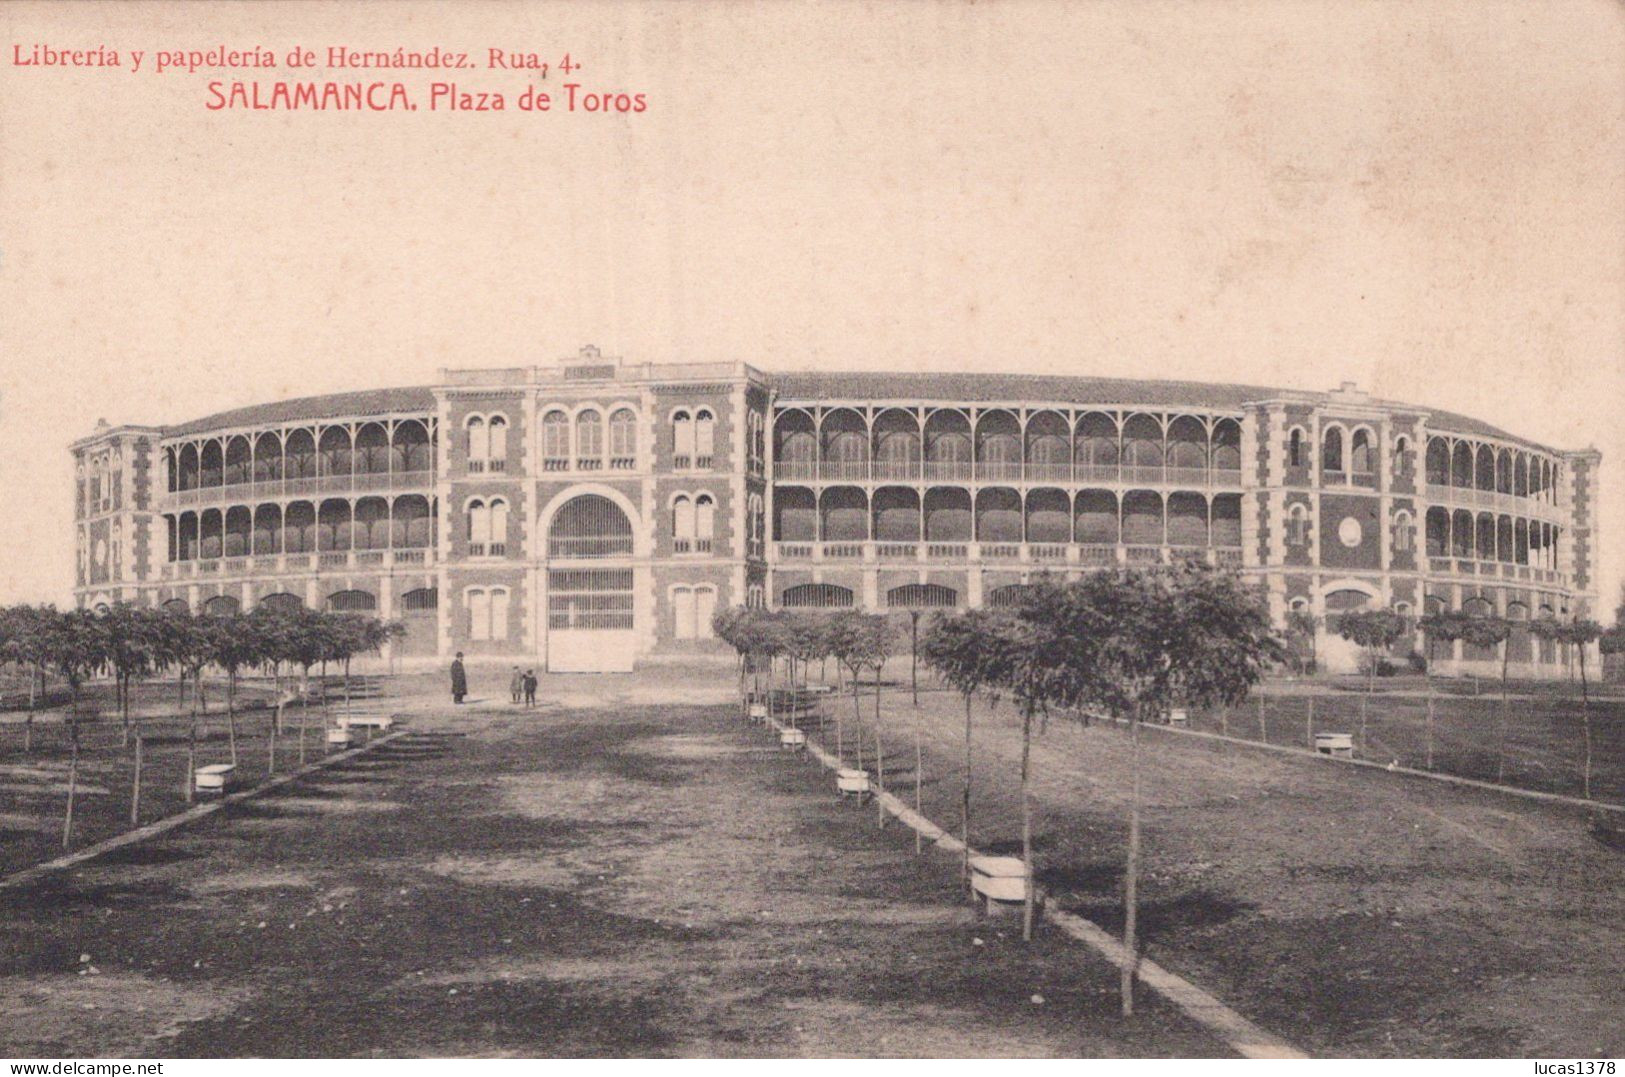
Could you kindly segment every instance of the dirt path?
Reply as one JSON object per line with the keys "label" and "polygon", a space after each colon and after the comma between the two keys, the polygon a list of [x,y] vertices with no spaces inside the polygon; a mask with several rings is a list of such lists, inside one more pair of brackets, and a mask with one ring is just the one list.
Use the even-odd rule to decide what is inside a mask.
{"label": "dirt path", "polygon": [[916,855],[902,827],[876,833],[872,813],[838,804],[819,769],[784,758],[720,707],[629,705],[606,711],[547,709],[532,715],[447,708],[414,716],[415,735],[260,800],[230,808],[195,828],[7,895],[0,920],[0,1056],[375,1055],[1214,1055],[1221,1046],[1154,1001],[1130,1022],[1116,1016],[1115,971],[1048,929],[1026,946],[1013,922],[977,920],[963,902],[948,858]]}

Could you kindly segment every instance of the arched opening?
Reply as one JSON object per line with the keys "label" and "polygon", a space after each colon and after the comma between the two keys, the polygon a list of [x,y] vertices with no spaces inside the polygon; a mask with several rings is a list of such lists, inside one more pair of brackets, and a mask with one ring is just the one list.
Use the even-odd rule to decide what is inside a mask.
{"label": "arched opening", "polygon": [[389,505],[383,498],[377,497],[361,498],[355,505],[353,527],[355,548],[363,550],[381,550],[389,547],[390,534]]}
{"label": "arched opening", "polygon": [[1072,478],[1071,431],[1067,419],[1055,411],[1045,410],[1029,415],[1025,430],[1025,473],[1027,481],[1070,482]]}
{"label": "arched opening", "polygon": [[1339,482],[1345,473],[1344,458],[1344,438],[1342,429],[1337,426],[1329,426],[1324,431],[1322,437],[1322,451],[1321,466],[1323,477]]}
{"label": "arched opening", "polygon": [[199,484],[201,488],[215,488],[222,486],[223,476],[223,455],[220,443],[214,440],[204,442],[200,455],[200,465]]}
{"label": "arched opening", "polygon": [[1350,440],[1350,469],[1354,477],[1368,479],[1375,475],[1376,467],[1376,456],[1373,435],[1368,429],[1362,427],[1354,430]]}
{"label": "arched opening", "polygon": [[353,450],[351,436],[345,427],[334,426],[326,428],[322,433],[318,445],[319,458],[318,463],[319,474],[324,477],[346,477],[353,473]]}
{"label": "arched opening", "polygon": [[610,465],[611,469],[628,470],[635,468],[637,455],[636,432],[636,416],[633,410],[628,408],[619,408],[610,415],[608,426]]}
{"label": "arched opening", "polygon": [[1077,478],[1086,481],[1116,481],[1120,459],[1120,443],[1117,423],[1112,416],[1099,412],[1088,412],[1079,421],[1074,440]]}
{"label": "arched opening", "polygon": [[544,471],[564,471],[570,468],[570,427],[568,414],[559,409],[551,409],[543,415],[541,424],[542,430],[541,444]]}
{"label": "arched opening", "polygon": [[273,555],[280,552],[280,541],[282,529],[282,511],[279,505],[272,503],[259,505],[254,511],[253,524],[252,553],[257,556]]}
{"label": "arched opening", "polygon": [[426,472],[432,469],[433,464],[431,444],[427,429],[421,421],[407,420],[396,424],[391,435],[391,466],[396,473]]}
{"label": "arched opening", "polygon": [[975,432],[976,476],[981,479],[1008,480],[1019,480],[1021,476],[1022,444],[1019,424],[1014,414],[1001,408],[983,412],[976,422]]}
{"label": "arched opening", "polygon": [[433,545],[431,533],[431,516],[429,502],[423,495],[404,495],[394,500],[391,513],[391,544],[397,549],[422,549]]}
{"label": "arched opening", "polygon": [[211,597],[203,603],[201,611],[204,615],[213,616],[230,616],[240,612],[240,601],[235,597],[223,594]]}
{"label": "arched opening", "polygon": [[1492,449],[1487,445],[1480,445],[1476,453],[1475,470],[1475,485],[1479,490],[1492,491],[1495,487],[1495,455]]}
{"label": "arched opening", "polygon": [[853,592],[849,588],[827,583],[812,583],[793,586],[784,590],[781,595],[780,605],[786,608],[851,608],[853,604]]}
{"label": "arched opening", "polygon": [[797,408],[778,413],[773,430],[775,471],[778,477],[786,479],[813,479],[816,474],[817,436],[812,416]]}
{"label": "arched opening", "polygon": [[912,414],[899,408],[888,408],[875,417],[873,429],[873,474],[877,480],[914,480],[919,477],[922,458],[922,438],[917,418]]}
{"label": "arched opening", "polygon": [[925,540],[932,543],[964,543],[974,540],[972,501],[969,491],[958,487],[934,487],[927,490],[924,501]]}
{"label": "arched opening", "polygon": [[868,540],[868,504],[863,491],[855,487],[831,487],[824,490],[820,502],[820,531],[823,542],[862,542]]}
{"label": "arched opening", "polygon": [[330,594],[327,599],[327,605],[330,610],[337,612],[347,612],[368,613],[377,610],[377,598],[373,593],[362,590],[345,590]]}
{"label": "arched opening", "polygon": [[595,494],[583,494],[572,498],[553,516],[548,535],[548,557],[558,559],[582,559],[626,557],[633,553],[633,531],[631,523],[621,508],[608,498]]}
{"label": "arched opening", "polygon": [[869,436],[866,423],[858,412],[847,408],[837,408],[824,415],[821,428],[822,448],[820,465],[822,477],[826,479],[866,481],[869,477]]}
{"label": "arched opening", "polygon": [[1156,419],[1146,414],[1136,414],[1127,418],[1122,429],[1122,459],[1125,470],[1123,474],[1128,481],[1159,482],[1163,479],[1164,450],[1162,425]]}
{"label": "arched opening", "polygon": [[1163,501],[1156,492],[1142,490],[1127,492],[1123,500],[1122,519],[1122,540],[1124,544],[1134,546],[1162,546],[1164,541]]}
{"label": "arched opening", "polygon": [[1474,487],[1473,474],[1473,455],[1471,446],[1466,441],[1456,441],[1452,449],[1451,486],[1464,489],[1470,489]]}
{"label": "arched opening", "polygon": [[352,547],[352,511],[349,502],[342,499],[327,499],[319,506],[317,524],[317,548],[319,552],[349,551]]}
{"label": "arched opening", "polygon": [[1069,496],[1060,489],[1043,488],[1030,491],[1026,497],[1025,540],[1030,543],[1064,544],[1072,542],[1072,508]]}
{"label": "arched opening", "polygon": [[927,419],[925,429],[925,476],[928,480],[963,481],[972,478],[972,441],[969,420],[963,412],[945,409],[932,412]]}
{"label": "arched opening", "polygon": [[284,447],[284,473],[286,479],[306,479],[315,477],[317,473],[317,464],[315,440],[310,430],[300,429],[287,434]]}
{"label": "arched opening", "polygon": [[1497,454],[1495,473],[1495,488],[1498,493],[1511,494],[1513,490],[1513,459],[1510,450],[1503,449]]}
{"label": "arched opening", "polygon": [[368,422],[359,428],[355,441],[354,464],[355,473],[365,475],[386,474],[390,469],[390,453],[388,436],[383,426],[376,422]]}
{"label": "arched opening", "polygon": [[1514,491],[1516,497],[1528,497],[1530,490],[1529,458],[1525,453],[1519,452],[1516,457],[1514,476]]}
{"label": "arched opening", "polygon": [[1168,481],[1178,483],[1205,483],[1207,475],[1207,431],[1201,421],[1189,415],[1182,415],[1174,418],[1169,425],[1167,437],[1167,451]]}
{"label": "arched opening", "polygon": [[1506,618],[1511,624],[1507,644],[1507,660],[1513,663],[1527,663],[1533,660],[1532,638],[1528,624],[1530,608],[1524,603],[1515,601],[1508,604],[1506,608]]}
{"label": "arched opening", "polygon": [[1474,525],[1471,513],[1465,510],[1456,510],[1451,517],[1451,553],[1454,558],[1472,558],[1474,554]]}
{"label": "arched opening", "polygon": [[186,491],[197,489],[199,485],[199,471],[197,447],[193,444],[186,444],[181,449],[179,454],[178,485],[179,490]]}
{"label": "arched opening", "polygon": [[595,409],[588,408],[578,413],[575,419],[576,451],[576,467],[581,470],[599,470],[602,466],[604,451],[602,414]]}
{"label": "arched opening", "polygon": [[1211,543],[1215,548],[1239,550],[1242,546],[1242,497],[1238,494],[1218,494],[1213,499],[1211,506]]}
{"label": "arched opening", "polygon": [[1448,510],[1435,506],[1428,509],[1426,516],[1426,549],[1429,557],[1450,557],[1450,520]]}
{"label": "arched opening", "polygon": [[160,608],[166,612],[173,614],[190,614],[190,607],[186,599],[180,598],[174,598],[164,602]]}
{"label": "arched opening", "polygon": [[986,605],[990,608],[997,609],[1011,609],[1018,608],[1031,589],[1030,585],[1022,584],[1006,584],[994,588],[988,593]]}
{"label": "arched opening", "polygon": [[894,543],[918,543],[922,537],[921,501],[915,490],[901,487],[882,487],[875,491],[872,510],[872,532],[876,541]]}
{"label": "arched opening", "polygon": [[1228,483],[1238,483],[1241,464],[1241,427],[1239,422],[1232,418],[1221,418],[1214,425],[1212,435],[1212,467],[1220,481]]}
{"label": "arched opening", "polygon": [[297,595],[286,592],[277,592],[266,595],[259,600],[258,606],[271,611],[287,613],[299,610],[304,607],[304,601]]}
{"label": "arched opening", "polygon": [[1182,491],[1170,494],[1168,501],[1167,541],[1170,546],[1192,548],[1209,546],[1207,504],[1204,495]]}
{"label": "arched opening", "polygon": [[199,556],[206,560],[222,557],[223,535],[223,521],[221,513],[215,509],[207,509],[200,515],[199,548]]}
{"label": "arched opening", "polygon": [[1495,560],[1495,541],[1496,537],[1494,517],[1487,513],[1480,513],[1476,519],[1474,556],[1481,560]]}
{"label": "arched opening", "polygon": [[803,487],[780,487],[774,493],[774,540],[780,542],[814,542],[818,540],[817,506],[813,491]]}
{"label": "arched opening", "polygon": [[315,510],[310,502],[298,501],[289,504],[284,514],[283,531],[283,552],[290,554],[309,553],[316,549],[316,521]]}
{"label": "arched opening", "polygon": [[1446,486],[1450,485],[1450,449],[1448,444],[1443,438],[1432,437],[1428,440],[1426,454],[1426,481],[1429,485]]}
{"label": "arched opening", "polygon": [[243,435],[234,435],[225,446],[223,485],[230,486],[238,485],[248,482],[251,476],[251,460],[252,456],[249,438]]}
{"label": "arched opening", "polygon": [[888,608],[917,609],[950,608],[957,605],[957,593],[954,589],[941,585],[915,583],[892,588],[887,591],[887,604]]}
{"label": "arched opening", "polygon": [[1115,546],[1120,542],[1118,508],[1116,496],[1111,491],[1094,489],[1080,491],[1076,501],[1075,514],[1075,533],[1077,543],[1105,546]]}
{"label": "arched opening", "polygon": [[1513,521],[1509,515],[1500,515],[1496,521],[1495,556],[1498,561],[1505,563],[1512,563],[1515,558]]}
{"label": "arched opening", "polygon": [[281,439],[273,432],[260,433],[254,444],[253,459],[253,481],[258,482],[279,482],[283,476],[283,452]]}
{"label": "arched opening", "polygon": [[253,520],[251,511],[245,506],[232,506],[226,510],[224,522],[223,555],[228,558],[239,558],[249,555],[252,538]]}
{"label": "arched opening", "polygon": [[1020,543],[1023,539],[1023,513],[1020,495],[1013,488],[984,488],[975,495],[975,536],[978,543]]}

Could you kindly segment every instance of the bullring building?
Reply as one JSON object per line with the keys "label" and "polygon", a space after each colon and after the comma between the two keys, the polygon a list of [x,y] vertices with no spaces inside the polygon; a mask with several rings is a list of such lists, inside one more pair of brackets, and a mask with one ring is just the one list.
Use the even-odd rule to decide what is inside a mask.
{"label": "bullring building", "polygon": [[[1002,374],[768,373],[743,364],[624,363],[589,348],[555,366],[442,371],[438,385],[287,400],[237,409],[166,427],[104,424],[74,445],[78,604],[90,607],[121,600],[219,611],[280,604],[363,611],[406,624],[392,658],[512,660],[556,671],[610,671],[716,649],[710,613],[727,604],[907,611],[1008,605],[1038,573],[1072,576],[1108,566],[1156,567],[1193,559],[1240,572],[1264,588],[1274,618],[1382,605],[1411,615],[1449,608],[1526,620],[1595,610],[1597,452],[1550,449],[1465,416],[1368,397],[1350,385],[1323,394],[1224,384]],[[1559,655],[1520,629],[1505,646],[1515,674],[1556,675]],[[1499,670],[1499,653],[1457,646],[1446,666]],[[1322,629],[1322,660],[1336,667],[1352,658]]]}

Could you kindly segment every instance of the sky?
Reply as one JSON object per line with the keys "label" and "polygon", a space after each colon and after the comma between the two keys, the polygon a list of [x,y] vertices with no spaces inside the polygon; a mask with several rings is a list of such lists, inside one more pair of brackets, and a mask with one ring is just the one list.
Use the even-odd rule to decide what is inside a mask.
{"label": "sky", "polygon": [[[433,382],[438,368],[551,364],[587,343],[634,361],[745,360],[765,369],[998,370],[1231,381],[1316,390],[1352,381],[1377,396],[1467,413],[1548,445],[1602,450],[1602,607],[1618,602],[1625,537],[1625,198],[1625,7],[1615,3],[1378,2],[782,3],[751,4],[0,5],[0,494],[0,601],[70,601],[73,561],[69,443],[98,421],[161,424],[284,396]],[[329,48],[466,50],[477,67],[467,71],[153,70],[158,50]],[[419,109],[393,112],[209,111],[209,82],[328,79],[403,82]],[[121,68],[17,65],[33,45],[121,51]],[[647,110],[627,115],[563,109],[568,82],[587,92],[644,93]],[[432,81],[504,96],[503,112],[430,110]],[[536,52],[549,75],[485,68],[488,48]],[[547,113],[516,108],[526,86],[558,96]]]}

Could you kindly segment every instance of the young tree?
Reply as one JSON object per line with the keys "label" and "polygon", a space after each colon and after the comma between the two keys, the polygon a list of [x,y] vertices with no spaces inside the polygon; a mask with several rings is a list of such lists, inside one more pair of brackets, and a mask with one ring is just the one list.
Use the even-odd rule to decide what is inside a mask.
{"label": "young tree", "polygon": [[71,743],[67,796],[62,842],[64,850],[71,845],[77,786],[77,773],[80,750],[79,723],[79,694],[84,681],[107,664],[109,643],[105,628],[97,616],[86,610],[76,610],[57,614],[45,621],[43,645],[48,662],[66,681],[70,690],[70,707],[67,720]]}
{"label": "young tree", "polygon": [[1442,611],[1421,617],[1418,626],[1424,636],[1426,653],[1425,658],[1426,703],[1425,724],[1425,761],[1427,769],[1434,769],[1435,731],[1435,700],[1433,676],[1433,666],[1436,643],[1452,644],[1461,637],[1462,614],[1454,611]]}
{"label": "young tree", "polygon": [[202,671],[213,659],[218,640],[212,618],[178,610],[166,612],[163,631],[165,649],[178,669],[183,684],[189,676],[193,682],[192,704],[188,713],[188,740],[185,777],[185,799],[188,804],[194,802],[196,795],[195,783],[198,730],[198,712],[202,697],[200,681]]}
{"label": "young tree", "polygon": [[1174,705],[1227,706],[1241,701],[1262,680],[1269,664],[1283,660],[1285,650],[1272,633],[1264,603],[1232,574],[1219,574],[1192,564],[1172,573],[1096,574],[1066,586],[1066,595],[1052,607],[1040,606],[1043,640],[1024,654],[1055,655],[1045,691],[1057,702],[1072,708],[1092,706],[1128,720],[1132,737],[1130,810],[1124,884],[1125,917],[1124,944],[1130,956],[1122,968],[1122,1006],[1125,1016],[1132,1013],[1137,948],[1138,880],[1140,867],[1142,776],[1140,727],[1146,719],[1164,714]]}
{"label": "young tree", "polygon": [[1586,656],[1591,644],[1599,640],[1603,633],[1601,626],[1594,620],[1576,617],[1568,623],[1560,625],[1558,639],[1577,649],[1582,691],[1582,722],[1584,739],[1583,780],[1584,795],[1588,800],[1591,796],[1592,748],[1592,731],[1589,707],[1589,686],[1587,672]]}
{"label": "young tree", "polygon": [[1361,701],[1360,744],[1363,752],[1366,747],[1366,732],[1369,698],[1374,691],[1375,676],[1385,654],[1410,630],[1409,623],[1403,616],[1385,609],[1347,611],[1335,618],[1332,624],[1333,630],[1341,637],[1360,646],[1365,654],[1368,675],[1367,692]]}
{"label": "young tree", "polygon": [[44,678],[46,667],[51,664],[50,645],[50,632],[58,613],[53,606],[14,606],[7,611],[7,651],[9,659],[26,669],[29,681],[29,703],[24,725],[24,753],[32,751],[33,723],[40,695],[44,693]]}
{"label": "young tree", "polygon": [[229,745],[232,765],[236,765],[239,761],[236,722],[236,696],[239,676],[242,669],[260,664],[265,661],[264,640],[259,630],[259,624],[252,616],[235,613],[213,617],[207,627],[212,637],[211,659],[227,674],[227,709]]}
{"label": "young tree", "polygon": [[1289,653],[1291,661],[1300,675],[1314,673],[1317,664],[1316,639],[1319,621],[1311,612],[1305,609],[1289,611],[1286,618],[1286,628],[1290,648]]}
{"label": "young tree", "polygon": [[[1460,623],[1461,638],[1466,644],[1483,649],[1492,649],[1504,647],[1510,635],[1511,624],[1503,618],[1483,615],[1469,615],[1463,617]],[[1497,782],[1504,781],[1506,737],[1508,720],[1507,705],[1506,662],[1503,651],[1501,693],[1497,713],[1496,734]]]}
{"label": "young tree", "polygon": [[972,791],[973,699],[985,691],[996,698],[998,687],[1008,677],[999,664],[1004,655],[1002,648],[991,646],[991,642],[1008,637],[1008,630],[999,622],[1009,619],[1002,614],[981,610],[967,610],[956,614],[938,614],[932,618],[921,641],[921,655],[928,666],[962,696],[965,720],[961,796],[962,877],[968,887],[970,877],[969,858]]}

